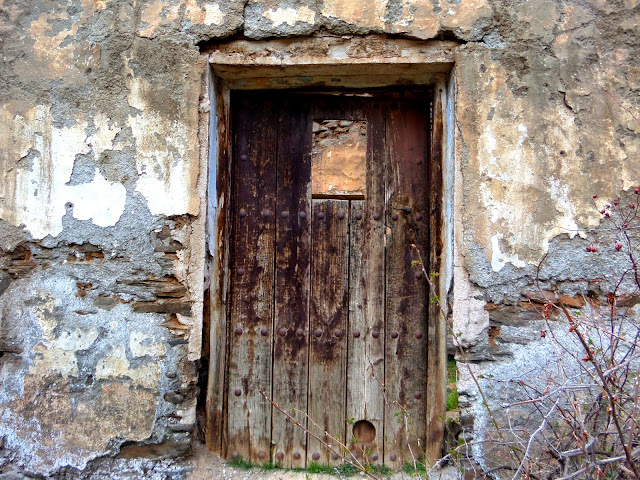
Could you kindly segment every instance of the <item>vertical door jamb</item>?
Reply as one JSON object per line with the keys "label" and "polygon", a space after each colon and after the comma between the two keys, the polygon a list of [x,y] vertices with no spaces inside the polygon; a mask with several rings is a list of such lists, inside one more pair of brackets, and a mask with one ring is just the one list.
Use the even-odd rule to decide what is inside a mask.
{"label": "vertical door jamb", "polygon": [[210,105],[209,151],[210,165],[208,196],[208,249],[211,256],[209,270],[210,312],[211,316],[209,338],[210,346],[209,369],[207,384],[205,441],[209,449],[221,455],[223,450],[225,378],[227,342],[227,300],[230,229],[229,214],[231,185],[231,129],[227,128],[230,124],[230,90],[222,80],[210,73],[208,82]]}
{"label": "vertical door jamb", "polygon": [[443,314],[447,308],[446,294],[449,287],[443,279],[447,277],[447,265],[443,265],[441,258],[447,247],[443,242],[443,161],[445,110],[447,102],[447,88],[445,79],[440,79],[433,88],[432,111],[430,133],[430,168],[428,189],[430,210],[429,214],[430,230],[427,274],[438,273],[438,277],[433,280],[438,300],[429,292],[429,313],[427,358],[426,415],[427,426],[425,455],[427,462],[432,463],[442,456],[444,436],[444,421],[446,413],[447,356],[446,349],[446,319]]}

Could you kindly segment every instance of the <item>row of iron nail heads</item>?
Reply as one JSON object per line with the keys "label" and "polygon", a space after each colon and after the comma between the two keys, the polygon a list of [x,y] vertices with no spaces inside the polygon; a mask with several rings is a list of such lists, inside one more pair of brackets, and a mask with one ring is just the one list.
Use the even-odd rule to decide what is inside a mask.
{"label": "row of iron nail heads", "polygon": [[[247,211],[244,209],[239,209],[239,217],[244,219],[247,215]],[[262,216],[266,218],[271,216],[271,210],[262,210]],[[317,219],[325,219],[325,212],[317,212]],[[345,219],[345,214],[343,211],[339,211],[336,216],[340,219]],[[281,211],[281,218],[289,218],[289,212],[287,211]],[[393,213],[391,217],[393,221],[397,221],[399,219],[399,215],[397,213]],[[305,219],[307,216],[306,212],[302,211],[298,213],[301,219]],[[381,216],[378,212],[372,215],[374,220],[380,220]],[[416,213],[415,219],[418,221],[422,220],[423,216],[421,213]],[[362,213],[359,212],[354,215],[357,220],[362,220]]]}
{"label": "row of iron nail heads", "polygon": [[[341,337],[344,335],[344,331],[341,329],[335,329],[333,333],[337,337]],[[314,330],[314,335],[319,338],[323,335],[323,330],[319,329]],[[234,331],[236,335],[241,335],[245,331],[240,327],[236,327]],[[287,332],[288,332],[286,328],[279,328],[278,333],[282,336],[286,336]],[[297,328],[295,334],[300,337],[304,335],[304,330],[301,328]],[[380,334],[380,331],[374,329],[372,332],[372,337],[379,338]],[[266,336],[269,334],[269,330],[267,328],[263,328],[260,332],[262,336]],[[395,339],[399,337],[399,333],[396,331],[391,332],[391,337]],[[414,336],[418,339],[421,339],[423,336],[422,332],[416,332]],[[354,338],[359,338],[361,335],[360,331],[355,331],[353,334]]]}
{"label": "row of iron nail heads", "polygon": [[[312,453],[312,459],[316,461],[320,459],[320,454],[316,452]],[[373,453],[370,457],[372,461],[377,461],[379,457],[377,453]],[[265,458],[267,454],[263,451],[258,451],[258,458]],[[279,452],[275,455],[278,460],[282,460],[284,457],[284,453]],[[298,452],[294,452],[293,457],[294,459],[298,460],[301,458],[301,454]],[[397,461],[397,455],[392,453],[389,457],[391,461]],[[233,451],[231,455],[232,458],[236,458],[240,455],[238,451]],[[339,456],[337,453],[332,453],[332,460],[338,460]],[[354,458],[358,458],[359,456],[358,452],[350,452],[350,455],[354,457]]]}

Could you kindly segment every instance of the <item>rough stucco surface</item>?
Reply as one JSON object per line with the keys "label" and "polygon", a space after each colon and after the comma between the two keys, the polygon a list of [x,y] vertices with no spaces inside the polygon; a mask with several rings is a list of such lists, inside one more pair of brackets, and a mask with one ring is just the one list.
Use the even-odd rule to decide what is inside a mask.
{"label": "rough stucco surface", "polygon": [[[200,195],[199,100],[205,62],[194,45],[199,30],[224,34],[230,30],[215,30],[216,15],[194,5],[179,12],[131,2],[4,2],[0,2],[0,33],[2,45],[0,128],[0,363],[0,435],[3,439],[3,459],[34,474],[52,474],[67,466],[82,469],[95,458],[117,454],[125,441],[172,445],[175,452],[184,452],[195,422],[197,363],[200,354],[203,286],[203,220]],[[158,19],[180,15],[180,26],[172,31]],[[194,27],[183,32],[184,21]],[[153,40],[162,30],[166,38]]]}
{"label": "rough stucco surface", "polygon": [[[0,0],[0,365],[1,459],[26,472],[53,476],[65,467],[97,468],[94,459],[116,455],[124,443],[170,445],[174,452],[184,451],[194,426],[198,359],[200,354],[204,271],[204,177],[198,136],[201,79],[207,65],[198,45],[236,35],[252,40],[294,36],[385,34],[423,40],[441,38],[460,41],[455,53],[455,236],[453,308],[454,331],[465,331],[464,344],[479,370],[506,372],[504,365],[523,354],[522,341],[535,351],[535,322],[513,343],[506,334],[489,339],[489,329],[531,318],[521,304],[545,252],[552,252],[540,272],[543,285],[570,296],[605,288],[591,283],[615,257],[585,254],[589,227],[597,226],[600,218],[592,206],[592,193],[608,198],[623,196],[639,182],[639,127],[607,92],[635,111],[640,97],[640,2],[632,0],[542,1],[355,0],[293,1],[112,0],[24,1]],[[478,403],[469,387],[467,401]]]}

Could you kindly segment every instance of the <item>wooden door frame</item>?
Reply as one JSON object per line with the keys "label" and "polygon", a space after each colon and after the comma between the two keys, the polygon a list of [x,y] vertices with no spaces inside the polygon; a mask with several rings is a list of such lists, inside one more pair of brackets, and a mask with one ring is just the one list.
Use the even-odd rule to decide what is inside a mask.
{"label": "wooden door frame", "polygon": [[[453,184],[455,165],[453,155],[453,126],[454,84],[452,42],[426,42],[383,39],[392,44],[402,43],[402,57],[367,58],[357,61],[322,57],[323,62],[313,63],[308,56],[289,57],[289,65],[283,66],[281,58],[274,53],[268,58],[237,55],[238,43],[247,52],[247,43],[252,44],[254,50],[265,51],[290,47],[290,43],[282,41],[253,42],[239,41],[209,46],[207,53],[211,67],[203,84],[203,98],[209,102],[208,141],[202,147],[208,150],[209,165],[208,174],[207,227],[209,262],[208,328],[209,364],[206,400],[206,442],[209,449],[218,453],[222,452],[223,411],[227,310],[229,243],[231,233],[230,208],[232,144],[230,99],[232,90],[269,89],[329,88],[334,91],[358,89],[364,91],[375,88],[405,86],[429,88],[433,90],[431,125],[432,184],[428,186],[432,204],[429,262],[432,272],[437,272],[440,304],[430,304],[428,333],[430,340],[428,350],[428,375],[425,395],[427,408],[427,434],[426,459],[432,463],[442,455],[444,431],[446,384],[446,321],[439,312],[449,310],[448,295],[451,289],[453,248]],[[342,39],[343,43],[358,39]]]}

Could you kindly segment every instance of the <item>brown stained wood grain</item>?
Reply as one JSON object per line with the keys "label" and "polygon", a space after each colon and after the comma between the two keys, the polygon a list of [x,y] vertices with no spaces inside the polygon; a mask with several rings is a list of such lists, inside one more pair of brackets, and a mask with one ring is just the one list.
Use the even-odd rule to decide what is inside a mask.
{"label": "brown stained wood grain", "polygon": [[[414,456],[438,457],[441,449],[446,371],[445,326],[434,305],[429,304],[426,280],[416,277],[410,243],[419,246],[428,271],[438,271],[441,247],[441,198],[442,104],[435,101],[433,141],[429,134],[429,105],[425,95],[386,94],[369,97],[328,95],[270,94],[260,93],[234,94],[233,142],[234,158],[230,190],[234,196],[221,220],[223,230],[230,230],[228,269],[223,274],[229,278],[228,322],[225,329],[227,348],[222,437],[222,450],[227,459],[237,454],[260,464],[271,460],[287,468],[304,467],[310,462],[335,463],[333,455],[270,405],[257,393],[261,387],[283,410],[298,409],[320,424],[316,433],[326,430],[339,437],[374,464],[383,462],[396,469]],[[311,165],[312,121],[319,119],[367,121],[366,186],[364,200],[329,198],[311,200]],[[216,418],[209,420],[208,441],[221,424]],[[315,429],[303,414],[295,414],[302,425]],[[220,412],[220,399],[207,410]],[[212,305],[225,300],[212,294]],[[343,219],[336,218],[340,208],[347,213]],[[336,328],[345,332],[342,337],[335,335]],[[323,220],[315,215],[324,208]]]}
{"label": "brown stained wood grain", "polygon": [[[307,412],[308,344],[309,309],[310,222],[311,178],[311,118],[308,101],[290,101],[284,98],[277,121],[278,134],[277,201],[275,215],[277,227],[275,269],[275,320],[272,398],[286,410],[292,407]],[[305,467],[306,462],[306,431],[288,421],[274,409],[272,427],[272,444],[278,462],[285,468]],[[299,422],[306,426],[306,420],[299,415]],[[296,334],[299,329],[303,331],[303,335]]]}
{"label": "brown stained wood grain", "polygon": [[[362,455],[362,447],[369,448],[382,459],[384,423],[384,394],[382,386],[384,381],[384,352],[382,339],[372,337],[373,329],[368,315],[375,314],[380,318],[384,317],[383,305],[384,291],[382,290],[379,302],[365,303],[365,289],[383,289],[384,265],[371,261],[363,251],[363,247],[367,233],[363,225],[365,212],[364,201],[352,201],[350,216],[350,272],[349,283],[350,297],[348,343],[347,386],[346,418],[348,422],[346,437],[347,445],[352,451]],[[375,430],[374,439],[365,443],[354,443],[352,439],[357,438],[358,430],[354,431],[355,424],[363,420],[370,422]],[[376,275],[381,279],[380,284],[364,281],[363,272],[375,268],[379,270]],[[383,324],[379,321],[376,325],[379,333]]]}
{"label": "brown stained wood grain", "polygon": [[410,103],[391,101],[386,112],[386,130],[389,178],[387,195],[389,199],[386,214],[386,224],[389,228],[386,273],[386,351],[385,372],[387,403],[385,415],[385,462],[392,464],[392,454],[401,464],[423,455],[425,450],[425,412],[427,369],[427,345],[428,285],[419,267],[412,266],[412,260],[418,259],[411,245],[416,244],[426,261],[429,254],[429,210],[427,188],[429,151],[427,139],[428,127],[428,103],[416,101]]}
{"label": "brown stained wood grain", "polygon": [[231,290],[230,310],[227,333],[229,339],[226,443],[226,457],[241,456],[259,464],[269,460],[271,435],[271,407],[259,393],[260,389],[271,390],[274,261],[275,225],[273,212],[276,206],[276,131],[272,126],[272,119],[277,114],[275,106],[271,101],[254,96],[235,97],[234,136],[233,200],[230,214],[233,230],[229,271]]}
{"label": "brown stained wood grain", "polygon": [[[384,159],[384,125],[381,104],[374,99],[363,112],[367,122],[367,172],[365,201],[351,201],[350,232],[350,315],[347,378],[347,396],[346,417],[354,422],[363,421],[370,422],[375,430],[373,440],[355,445],[360,455],[368,453],[379,458],[371,463],[383,461],[384,418],[384,308],[385,289],[384,205],[386,176]],[[350,426],[346,436],[349,443],[353,438],[353,430]]]}
{"label": "brown stained wood grain", "polygon": [[[426,415],[427,423],[427,437],[426,460],[432,463],[441,457],[443,451],[444,423],[443,419],[446,413],[447,356],[446,351],[446,337],[447,333],[446,320],[441,313],[439,305],[431,298],[429,310],[428,345],[427,407]],[[429,192],[430,200],[429,220],[430,224],[429,272],[441,272],[441,267],[443,210],[442,205],[443,187],[442,182],[444,126],[444,107],[443,102],[446,89],[444,84],[438,84],[433,95],[430,151],[431,155],[430,162]],[[446,294],[437,292],[441,296],[445,298]],[[436,280],[436,288],[440,284]]]}
{"label": "brown stained wood grain", "polygon": [[[345,385],[347,345],[348,296],[349,244],[349,200],[313,200],[312,215],[311,275],[309,384],[309,418],[318,425],[310,422],[308,428],[341,454],[342,449],[335,440],[325,436],[325,432],[344,443],[345,435]],[[314,462],[322,464],[340,464],[343,460],[334,457],[333,452],[317,440],[309,436],[307,450],[307,463]]]}

